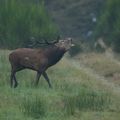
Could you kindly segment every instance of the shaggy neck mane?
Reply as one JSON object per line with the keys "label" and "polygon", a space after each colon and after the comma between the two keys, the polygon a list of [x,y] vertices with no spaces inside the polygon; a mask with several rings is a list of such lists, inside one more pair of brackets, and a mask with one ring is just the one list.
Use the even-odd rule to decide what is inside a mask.
{"label": "shaggy neck mane", "polygon": [[60,47],[53,45],[55,46],[51,46],[48,48],[44,49],[46,54],[45,54],[47,57],[49,61],[49,66],[56,64],[62,57],[66,51],[65,50],[64,48],[60,48]]}

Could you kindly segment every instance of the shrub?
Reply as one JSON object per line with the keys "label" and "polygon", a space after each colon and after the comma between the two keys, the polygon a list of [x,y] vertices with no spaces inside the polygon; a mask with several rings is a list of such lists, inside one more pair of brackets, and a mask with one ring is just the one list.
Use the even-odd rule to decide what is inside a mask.
{"label": "shrub", "polygon": [[11,48],[22,47],[27,46],[31,37],[34,37],[39,40],[42,38],[43,39],[52,39],[56,36],[57,30],[55,26],[52,22],[49,15],[48,15],[44,5],[44,1],[42,0],[37,0],[39,1],[36,5],[36,1],[35,3],[34,0],[29,1],[27,0],[1,0],[0,3],[0,47]]}
{"label": "shrub", "polygon": [[105,52],[105,48],[102,47],[98,44],[95,48],[96,52],[101,53]]}
{"label": "shrub", "polygon": [[105,42],[110,46],[114,48],[113,49],[117,52],[120,52],[120,39],[119,41],[120,37],[119,38],[120,30],[120,15],[119,13],[120,9],[119,4],[120,6],[120,1],[118,0],[107,0],[106,3],[104,10],[101,12],[105,14],[101,14],[100,19],[99,19],[95,32],[96,30],[95,34],[96,38],[101,37],[101,36],[105,38]]}

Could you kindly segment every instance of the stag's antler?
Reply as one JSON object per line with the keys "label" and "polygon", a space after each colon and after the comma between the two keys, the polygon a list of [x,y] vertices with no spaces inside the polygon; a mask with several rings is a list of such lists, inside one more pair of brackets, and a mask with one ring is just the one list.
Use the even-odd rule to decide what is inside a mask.
{"label": "stag's antler", "polygon": [[34,36],[33,38],[32,36],[31,41],[36,41],[32,43],[31,46],[33,46],[37,44],[42,44],[51,45],[57,43],[58,43],[59,39],[60,39],[60,35],[56,38],[58,39],[51,42],[49,42],[45,39],[43,39],[41,40],[45,42],[38,41],[40,40],[35,40]]}
{"label": "stag's antler", "polygon": [[60,35],[59,35],[56,40],[55,40],[51,42],[48,42],[46,39],[45,42],[46,44],[51,45],[57,43],[58,43],[59,39],[60,39]]}

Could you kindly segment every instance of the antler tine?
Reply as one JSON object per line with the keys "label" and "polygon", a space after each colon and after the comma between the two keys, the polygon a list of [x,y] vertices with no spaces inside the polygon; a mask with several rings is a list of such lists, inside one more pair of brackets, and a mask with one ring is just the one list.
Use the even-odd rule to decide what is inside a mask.
{"label": "antler tine", "polygon": [[49,45],[53,43],[48,42],[45,38],[45,43]]}
{"label": "antler tine", "polygon": [[36,43],[41,44],[46,44],[43,42],[39,42],[41,41],[36,40]]}
{"label": "antler tine", "polygon": [[52,42],[53,44],[58,43],[60,39],[60,35],[58,35],[56,40],[55,40]]}
{"label": "antler tine", "polygon": [[54,44],[59,42],[60,38],[60,35],[59,37],[58,35],[57,40],[54,41]]}
{"label": "antler tine", "polygon": [[51,42],[48,42],[45,38],[45,43],[49,45],[53,44],[58,43],[59,39],[60,39],[60,35],[56,38],[58,39]]}

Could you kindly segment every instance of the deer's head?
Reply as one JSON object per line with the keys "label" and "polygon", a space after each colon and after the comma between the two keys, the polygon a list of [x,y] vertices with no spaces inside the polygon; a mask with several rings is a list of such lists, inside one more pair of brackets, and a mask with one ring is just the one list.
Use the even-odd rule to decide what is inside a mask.
{"label": "deer's head", "polygon": [[63,48],[67,51],[68,50],[75,45],[72,43],[72,38],[68,38],[61,40],[61,39],[54,45],[57,46],[61,48]]}

